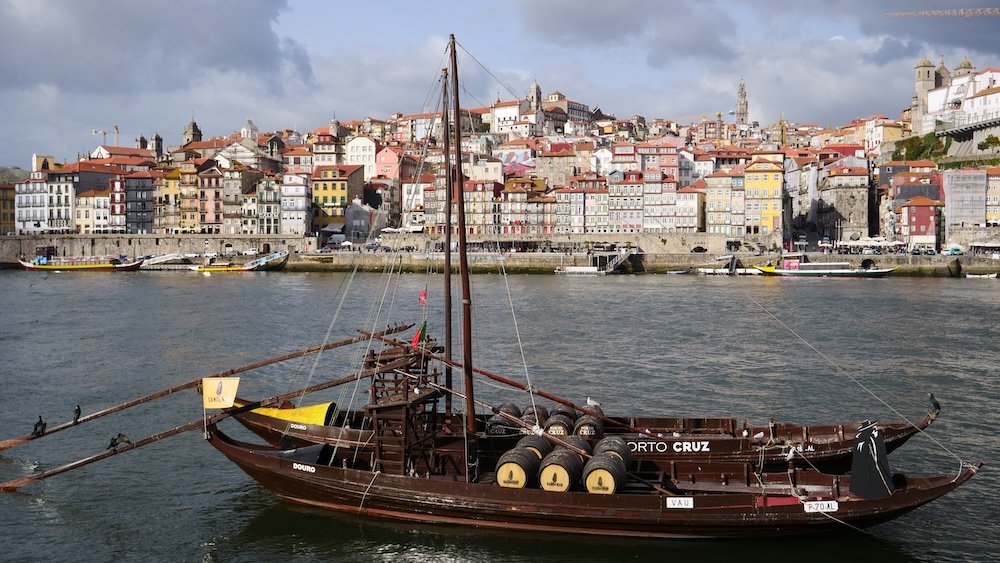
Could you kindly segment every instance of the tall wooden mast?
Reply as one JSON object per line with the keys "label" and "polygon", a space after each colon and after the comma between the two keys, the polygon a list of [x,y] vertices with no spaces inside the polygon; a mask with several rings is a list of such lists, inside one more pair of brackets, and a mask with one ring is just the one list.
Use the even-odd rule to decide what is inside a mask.
{"label": "tall wooden mast", "polygon": [[464,184],[461,153],[461,125],[457,73],[457,55],[454,35],[451,33],[449,41],[451,63],[450,70],[453,95],[454,134],[456,149],[456,174],[457,202],[460,273],[462,292],[463,365],[465,394],[466,432],[468,446],[467,455],[467,481],[475,481],[478,462],[477,444],[473,438],[476,431],[475,404],[473,389],[473,378],[471,311],[471,294],[468,265],[464,199]]}
{"label": "tall wooden mast", "polygon": [[[452,203],[454,191],[454,187],[451,168],[449,121],[448,70],[442,69],[442,121],[444,166],[446,191],[445,220],[446,227],[444,241],[444,297],[443,306],[444,310],[445,356],[450,362],[453,358],[452,305],[451,275],[452,269],[451,256]],[[445,369],[445,384],[449,389],[453,388],[452,365],[446,364]],[[445,411],[449,418],[452,413],[452,396],[449,392],[445,397]]]}

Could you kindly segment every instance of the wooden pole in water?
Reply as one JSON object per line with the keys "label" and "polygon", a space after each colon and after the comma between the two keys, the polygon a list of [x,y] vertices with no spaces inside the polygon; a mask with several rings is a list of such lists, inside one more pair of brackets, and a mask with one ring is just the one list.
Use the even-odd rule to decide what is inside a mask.
{"label": "wooden pole in water", "polygon": [[[195,380],[149,394],[81,417],[76,421],[70,421],[54,426],[38,436],[31,434],[0,441],[0,451],[2,451],[80,424],[98,418],[187,389],[193,388],[200,384],[203,378]],[[373,337],[377,338],[406,330],[414,325],[398,325],[377,333],[365,333],[359,336],[312,347],[267,359],[204,377],[225,377],[303,356],[363,341]]]}
{"label": "wooden pole in water", "polygon": [[12,492],[28,484],[75,469],[106,458],[156,442],[175,435],[213,424],[225,419],[263,406],[275,404],[302,394],[307,394],[346,383],[381,372],[402,368],[412,363],[413,357],[404,357],[382,365],[370,368],[333,380],[229,409],[208,418],[192,421],[164,432],[158,433],[129,444],[102,452],[47,471],[0,483],[0,492]]}

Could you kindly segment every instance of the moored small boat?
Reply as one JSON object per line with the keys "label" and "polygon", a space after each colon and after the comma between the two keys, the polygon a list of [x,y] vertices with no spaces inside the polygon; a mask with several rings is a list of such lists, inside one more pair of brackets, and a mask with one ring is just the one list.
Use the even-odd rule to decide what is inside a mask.
{"label": "moored small boat", "polygon": [[874,262],[870,259],[864,259],[859,267],[854,267],[848,262],[811,262],[805,253],[793,253],[782,256],[780,267],[769,263],[764,266],[756,266],[758,270],[766,276],[807,277],[842,277],[865,278],[879,278],[888,276],[896,268],[876,268]]}
{"label": "moored small boat", "polygon": [[112,272],[135,271],[141,267],[143,260],[125,261],[120,258],[94,257],[66,258],[52,258],[38,257],[31,261],[17,259],[21,267],[26,270],[41,271],[97,271]]}
{"label": "moored small boat", "polygon": [[234,272],[277,271],[283,269],[289,258],[289,251],[283,250],[264,256],[257,258],[243,264],[235,264],[228,262],[213,262],[208,264],[198,265],[191,265],[190,269],[194,271],[203,273]]}

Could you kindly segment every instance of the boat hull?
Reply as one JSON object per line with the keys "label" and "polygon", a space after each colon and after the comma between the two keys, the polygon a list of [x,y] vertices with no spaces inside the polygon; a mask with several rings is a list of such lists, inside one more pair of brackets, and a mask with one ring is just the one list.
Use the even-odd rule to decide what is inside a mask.
{"label": "boat hull", "polygon": [[410,477],[379,472],[318,463],[322,445],[287,451],[236,442],[214,427],[208,427],[208,441],[256,481],[286,502],[364,516],[429,523],[453,524],[509,530],[544,531],[587,535],[676,538],[773,538],[849,531],[849,525],[860,529],[893,519],[949,492],[972,477],[976,468],[968,468],[955,477],[907,478],[905,486],[892,494],[890,502],[840,497],[835,514],[809,511],[799,497],[772,492],[768,494],[748,493],[746,485],[734,484],[732,493],[720,484],[703,493],[674,488],[676,492],[599,495],[582,492],[556,492],[539,489],[510,489],[491,483],[467,483],[455,477]]}
{"label": "boat hull", "polygon": [[18,259],[18,262],[22,269],[33,271],[59,271],[63,272],[74,271],[120,272],[133,271],[139,270],[143,262],[141,259],[133,262],[119,263],[108,262],[78,263],[54,263],[38,264]]}
{"label": "boat hull", "polygon": [[[776,469],[786,468],[790,464],[809,464],[826,472],[839,473],[849,470],[858,426],[854,424],[838,425],[797,425],[788,423],[776,424],[772,432],[769,427],[748,427],[744,438],[735,419],[640,418],[615,419],[632,427],[650,430],[651,436],[609,426],[604,427],[605,436],[619,436],[625,439],[635,458],[669,462],[690,461],[751,463],[764,464],[765,468]],[[237,421],[272,445],[303,446],[314,444],[327,444],[339,447],[372,448],[373,438],[370,422],[366,425],[360,412],[343,413],[331,424],[310,420],[307,416],[297,417],[294,408],[258,409],[234,415]],[[933,411],[915,424],[880,424],[887,452],[892,452],[936,419],[938,412]],[[483,449],[487,451],[506,451],[525,434],[518,431],[507,436],[485,435]],[[249,402],[239,399],[236,406]],[[481,420],[479,426],[485,428],[485,421]]]}
{"label": "boat hull", "polygon": [[763,275],[768,276],[797,277],[833,277],[856,278],[883,278],[889,276],[894,270],[894,268],[847,269],[822,269],[808,270],[780,269],[766,266],[756,267]]}

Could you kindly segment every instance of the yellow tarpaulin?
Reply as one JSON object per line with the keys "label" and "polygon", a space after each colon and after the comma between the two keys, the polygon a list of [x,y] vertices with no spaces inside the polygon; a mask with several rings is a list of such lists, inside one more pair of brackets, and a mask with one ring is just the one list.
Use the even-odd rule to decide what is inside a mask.
{"label": "yellow tarpaulin", "polygon": [[297,423],[317,425],[321,426],[325,424],[327,414],[331,405],[330,401],[318,404],[287,409],[263,407],[255,409],[251,412],[269,417]]}
{"label": "yellow tarpaulin", "polygon": [[202,378],[203,400],[203,405],[205,409],[214,408],[227,408],[233,406],[236,396],[240,379],[239,377],[222,377],[218,378]]}

